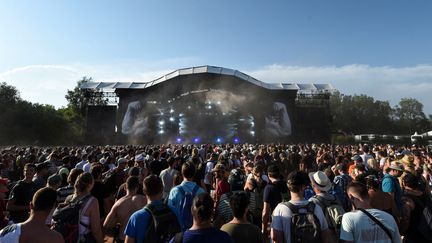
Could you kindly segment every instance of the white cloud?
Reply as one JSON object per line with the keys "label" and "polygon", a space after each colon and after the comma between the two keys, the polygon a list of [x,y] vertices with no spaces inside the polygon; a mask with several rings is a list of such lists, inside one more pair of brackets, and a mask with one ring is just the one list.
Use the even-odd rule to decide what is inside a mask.
{"label": "white cloud", "polygon": [[[432,89],[432,65],[420,65],[409,67],[397,67],[383,66],[377,67],[356,64],[341,66],[289,66],[276,64],[249,70],[239,70],[265,82],[306,83],[330,83],[337,89],[346,94],[366,94],[381,100],[389,100],[393,106],[403,97],[412,97],[421,101],[425,106],[425,113],[432,114],[432,97],[430,93]],[[67,89],[73,89],[80,78],[84,76],[92,77],[96,82],[141,82],[150,81],[178,68],[199,65],[200,61],[196,58],[172,58],[151,63],[147,62],[130,60],[107,64],[99,65],[72,64],[68,65],[35,65],[20,67],[0,73],[0,81],[8,83],[17,87],[21,94],[22,98],[34,102],[52,104],[57,107],[66,105],[65,96]]]}
{"label": "white cloud", "polygon": [[432,65],[420,65],[409,67],[396,67],[384,66],[376,67],[354,64],[343,66],[296,66],[271,65],[245,72],[254,77],[263,81],[270,82],[301,83],[329,83],[344,94],[366,94],[380,100],[388,100],[393,105],[397,104],[401,98],[409,97],[416,98],[424,104],[426,113],[432,114],[432,97],[430,93],[432,90]]}

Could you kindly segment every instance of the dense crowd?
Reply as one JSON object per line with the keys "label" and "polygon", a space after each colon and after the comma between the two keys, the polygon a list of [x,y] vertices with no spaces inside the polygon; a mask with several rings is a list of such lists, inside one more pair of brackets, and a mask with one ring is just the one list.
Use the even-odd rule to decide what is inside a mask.
{"label": "dense crowd", "polygon": [[362,144],[341,146],[324,144],[268,145],[243,144],[203,145],[175,145],[56,147],[10,147],[0,149],[0,242],[132,242],[219,242],[251,243],[278,242],[432,242],[432,214],[431,185],[432,153],[424,146],[402,146]]}

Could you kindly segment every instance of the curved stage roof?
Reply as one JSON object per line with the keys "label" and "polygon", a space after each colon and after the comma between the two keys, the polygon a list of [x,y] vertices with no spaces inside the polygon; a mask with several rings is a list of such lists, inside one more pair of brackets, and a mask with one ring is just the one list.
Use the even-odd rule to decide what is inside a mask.
{"label": "curved stage roof", "polygon": [[330,84],[316,84],[284,83],[267,83],[256,79],[244,73],[237,70],[213,66],[199,66],[197,67],[193,67],[176,70],[150,82],[89,82],[85,83],[80,86],[81,89],[91,89],[101,91],[112,91],[118,89],[144,89],[175,78],[176,77],[197,74],[216,74],[233,76],[263,88],[274,90],[295,90],[301,92],[331,92],[335,90]]}

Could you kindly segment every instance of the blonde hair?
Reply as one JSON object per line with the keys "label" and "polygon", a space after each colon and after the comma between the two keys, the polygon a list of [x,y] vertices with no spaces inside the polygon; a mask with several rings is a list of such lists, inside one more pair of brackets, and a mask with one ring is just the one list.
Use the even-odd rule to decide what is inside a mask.
{"label": "blonde hair", "polygon": [[372,158],[370,158],[367,160],[367,164],[369,168],[375,169],[379,169],[378,163],[376,159]]}

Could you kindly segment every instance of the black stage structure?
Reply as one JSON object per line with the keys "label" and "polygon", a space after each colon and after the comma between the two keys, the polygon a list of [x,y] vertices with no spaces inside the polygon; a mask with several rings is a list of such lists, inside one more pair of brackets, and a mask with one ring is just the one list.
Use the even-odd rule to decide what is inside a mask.
{"label": "black stage structure", "polygon": [[104,96],[112,100],[111,105],[103,106],[87,106],[87,143],[96,144],[143,144],[166,143],[277,143],[300,142],[327,142],[330,138],[330,125],[329,98],[333,88],[328,84],[265,83],[236,70],[211,66],[202,66],[176,70],[158,79],[148,82],[117,83],[99,82],[84,83],[81,87],[90,96]]}

